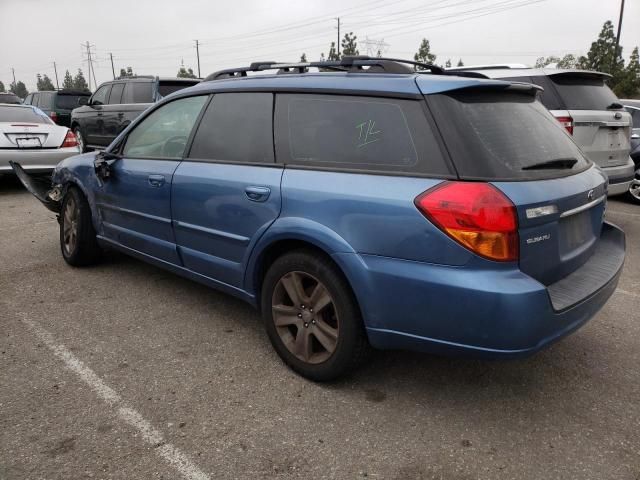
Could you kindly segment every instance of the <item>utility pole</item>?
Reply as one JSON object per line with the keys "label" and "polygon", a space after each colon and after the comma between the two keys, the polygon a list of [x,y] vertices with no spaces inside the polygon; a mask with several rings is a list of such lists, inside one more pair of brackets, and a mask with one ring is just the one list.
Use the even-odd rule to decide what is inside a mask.
{"label": "utility pole", "polygon": [[340,18],[338,17],[334,18],[337,20],[337,37],[338,35],[337,42],[337,52],[339,58],[340,56],[340,40],[341,42],[340,33]]}
{"label": "utility pole", "polygon": [[12,69],[13,78],[13,82],[14,86],[16,85],[15,70],[12,66],[11,71]]}
{"label": "utility pole", "polygon": [[615,71],[615,68],[618,61],[618,54],[619,44],[621,33],[622,24],[625,0],[621,0],[621,3],[619,20],[616,39],[613,64],[612,68],[612,72]]}
{"label": "utility pole", "polygon": [[198,78],[201,78],[200,64],[199,49],[199,41],[195,39],[195,43],[197,55],[197,62],[198,74]]}
{"label": "utility pole", "polygon": [[111,62],[113,78],[114,80],[116,79],[114,65],[113,61],[113,57],[112,53],[109,53]]}
{"label": "utility pole", "polygon": [[91,58],[90,45],[88,40],[86,43],[87,56],[88,68],[88,85],[90,89],[91,87]]}
{"label": "utility pole", "polygon": [[56,64],[55,60],[53,63],[55,75],[56,81],[56,89],[60,90],[59,89],[59,86],[57,70]]}

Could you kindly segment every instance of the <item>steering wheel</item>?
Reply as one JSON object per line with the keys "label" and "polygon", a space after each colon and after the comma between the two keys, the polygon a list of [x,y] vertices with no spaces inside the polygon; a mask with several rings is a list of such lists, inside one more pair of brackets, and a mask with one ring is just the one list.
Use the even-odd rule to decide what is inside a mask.
{"label": "steering wheel", "polygon": [[168,139],[164,144],[162,148],[162,155],[165,157],[180,157],[184,151],[186,144],[187,140],[187,136],[173,136]]}

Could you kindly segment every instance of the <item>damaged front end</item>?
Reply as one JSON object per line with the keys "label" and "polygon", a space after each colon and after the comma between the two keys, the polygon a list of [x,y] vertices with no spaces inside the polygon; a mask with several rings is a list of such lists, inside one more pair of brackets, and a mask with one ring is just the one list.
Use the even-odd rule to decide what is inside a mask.
{"label": "damaged front end", "polygon": [[43,204],[48,209],[56,213],[60,213],[63,194],[63,186],[58,184],[53,184],[51,178],[43,176],[31,175],[26,172],[18,162],[8,161],[17,177],[27,190]]}

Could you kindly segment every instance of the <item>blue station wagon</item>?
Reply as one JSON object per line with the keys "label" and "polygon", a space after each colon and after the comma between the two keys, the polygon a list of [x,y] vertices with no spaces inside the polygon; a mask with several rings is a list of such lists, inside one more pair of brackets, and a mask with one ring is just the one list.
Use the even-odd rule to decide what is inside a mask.
{"label": "blue station wagon", "polygon": [[431,65],[417,65],[425,71],[414,71],[414,62],[349,56],[341,61],[284,65],[261,63],[215,73],[199,85],[174,93],[149,109],[116,138],[106,151],[70,157],[58,165],[48,186],[26,175],[17,163],[13,168],[30,191],[59,216],[61,253],[68,264],[78,267],[98,261],[103,248],[112,248],[246,300],[262,312],[269,338],[281,358],[299,374],[318,381],[336,378],[361,363],[371,347],[490,357],[513,357],[531,354],[580,327],[598,312],[615,290],[625,257],[624,232],[604,220],[607,178],[582,152],[537,98],[540,88],[529,84],[455,76]]}

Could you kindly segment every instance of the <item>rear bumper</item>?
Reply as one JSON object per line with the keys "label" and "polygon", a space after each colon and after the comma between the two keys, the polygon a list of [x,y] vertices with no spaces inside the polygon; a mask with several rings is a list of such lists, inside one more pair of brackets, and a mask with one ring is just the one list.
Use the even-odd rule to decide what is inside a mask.
{"label": "rear bumper", "polygon": [[602,168],[603,171],[607,176],[609,180],[608,195],[611,196],[623,194],[628,191],[630,183],[634,179],[635,171],[635,165],[632,159],[630,157],[626,164],[621,166]]}
{"label": "rear bumper", "polygon": [[66,158],[81,153],[77,147],[70,147],[66,148],[35,150],[19,149],[0,149],[0,174],[13,173],[11,166],[9,165],[9,161],[13,161],[19,163],[25,170],[35,172],[41,171],[43,172],[53,170],[58,163]]}
{"label": "rear bumper", "polygon": [[[624,259],[625,239],[622,230],[605,223],[600,246],[609,251],[601,252],[601,257],[615,256],[619,261],[603,265],[597,281],[582,285],[582,294],[578,299],[574,290],[571,304],[560,310],[555,309],[552,301],[553,285],[547,288],[512,265],[496,265],[488,268],[481,263],[459,267],[442,266],[369,255],[337,254],[336,259],[343,267],[351,282],[361,307],[370,342],[374,347],[384,349],[407,349],[443,354],[459,354],[489,357],[512,357],[532,354],[580,327],[596,314],[615,291]],[[576,272],[586,269],[599,270],[590,261]]]}

